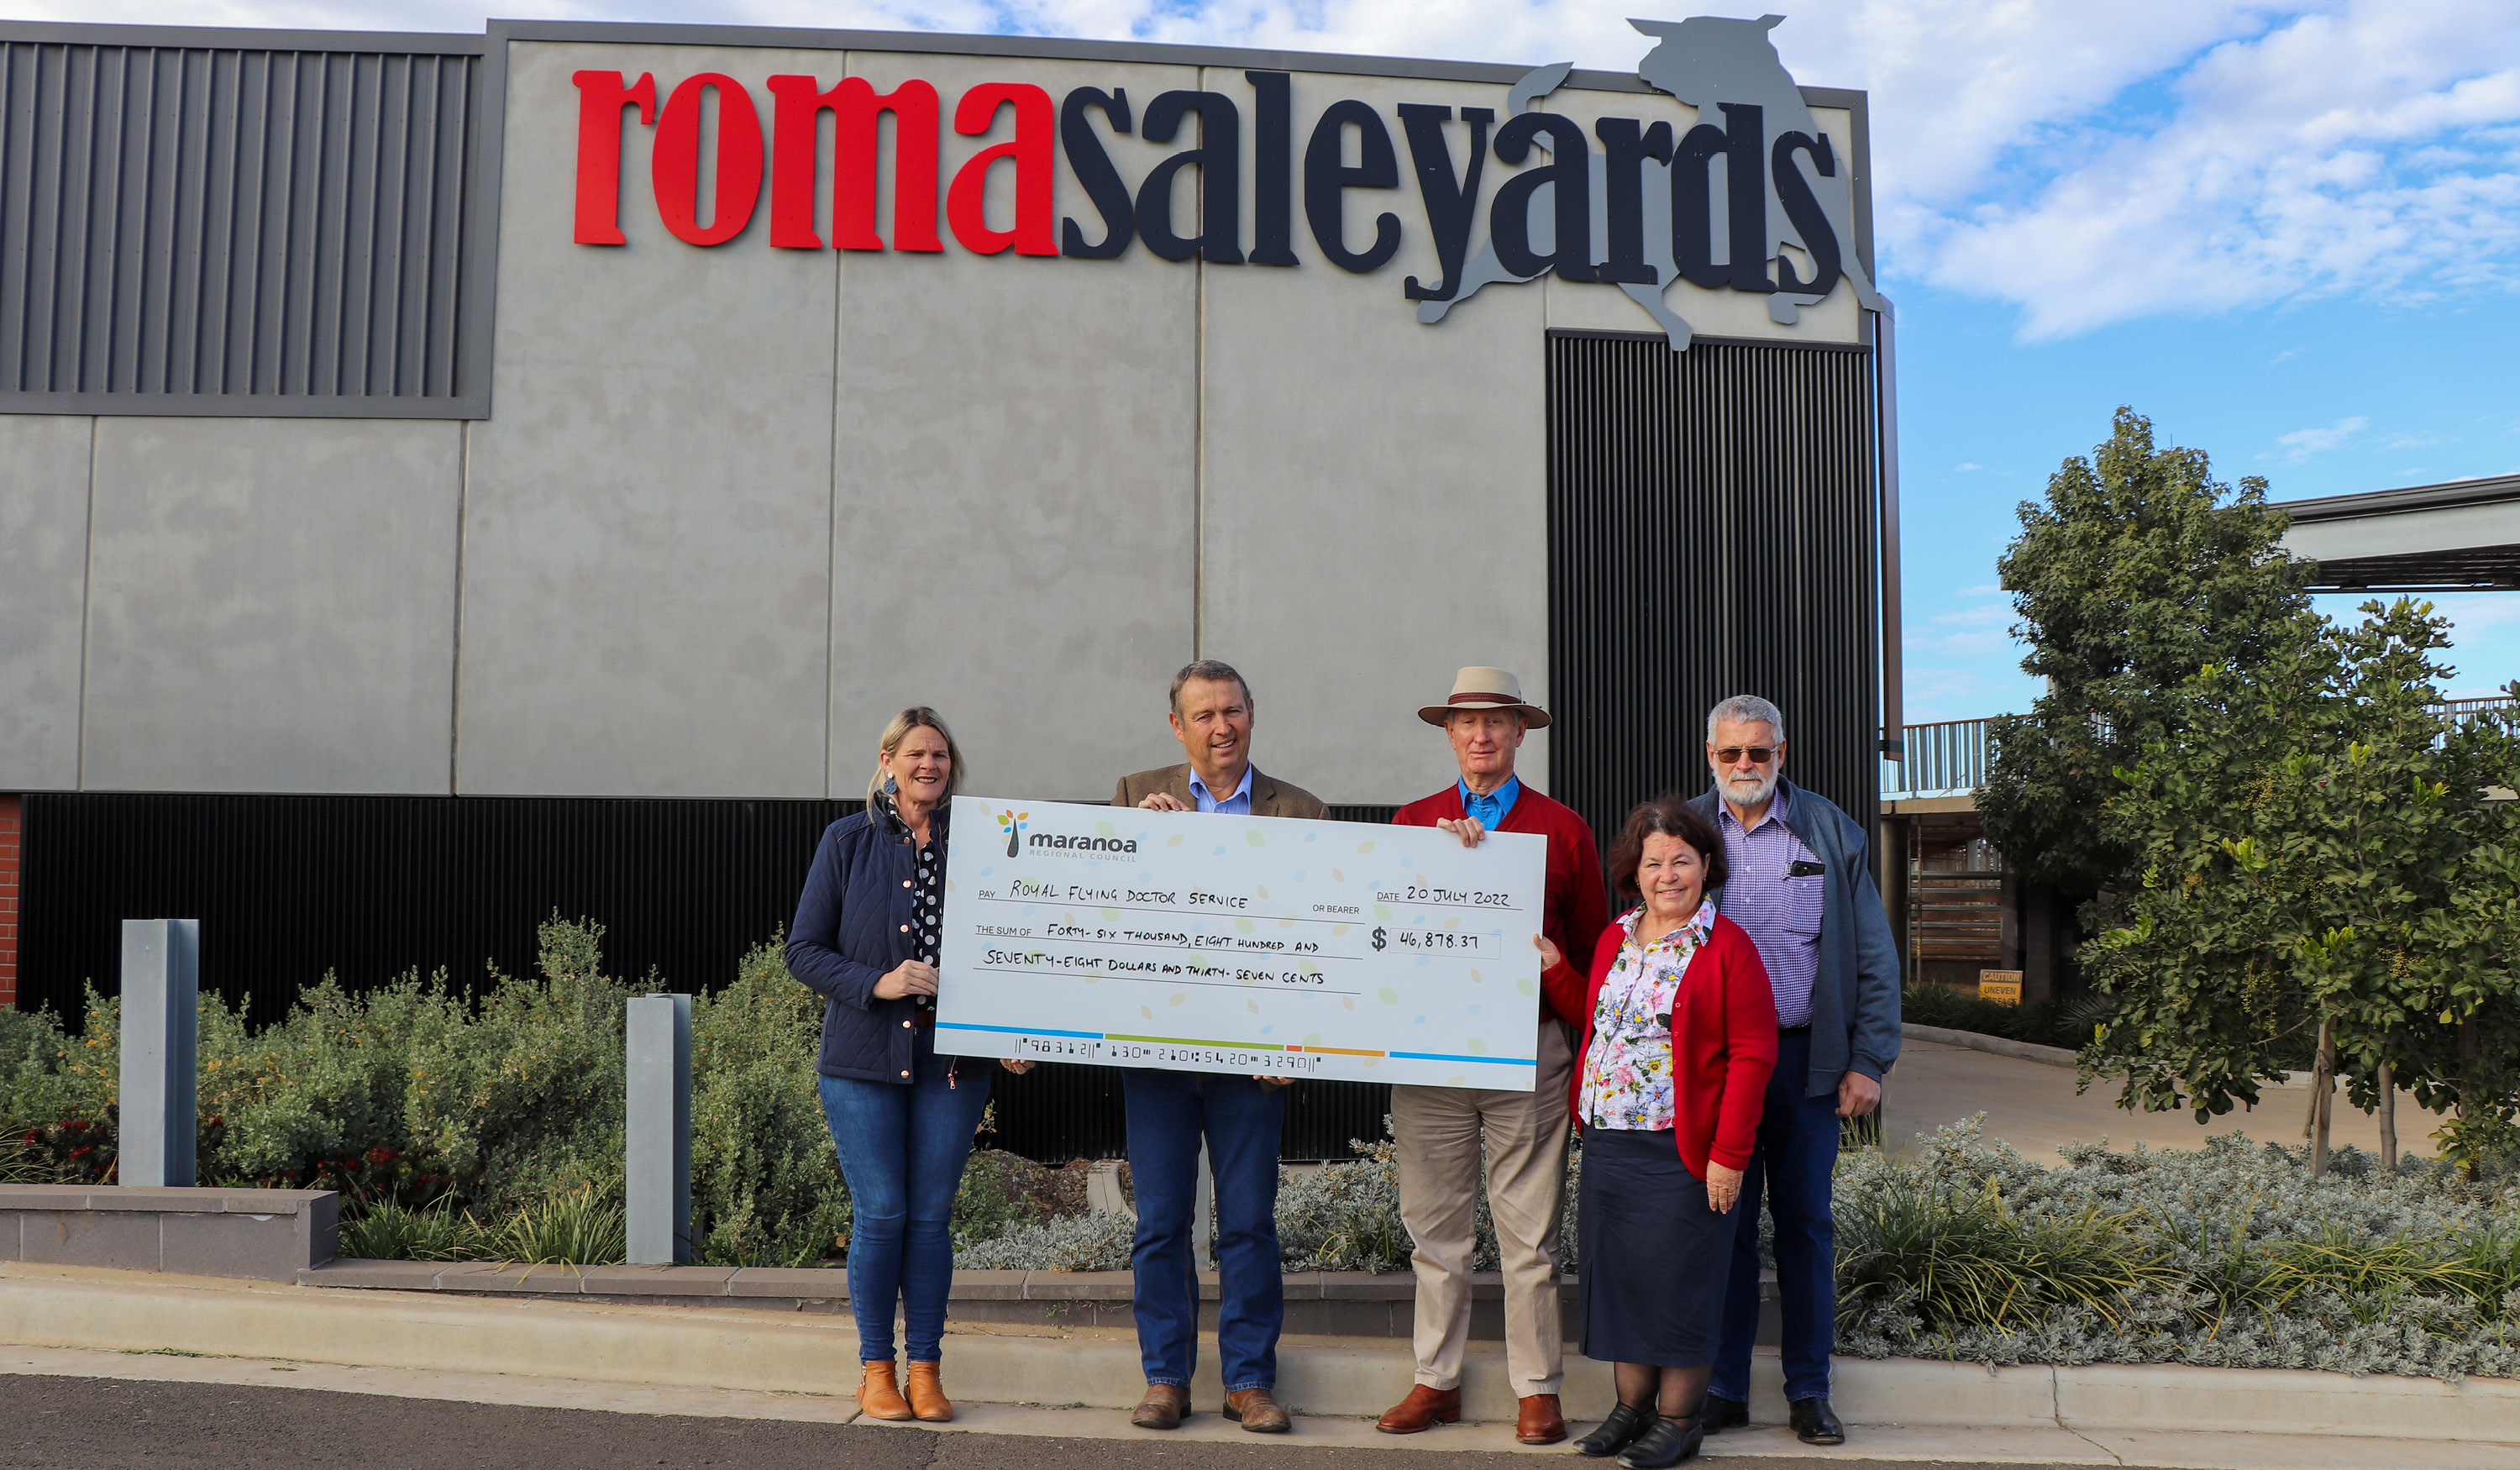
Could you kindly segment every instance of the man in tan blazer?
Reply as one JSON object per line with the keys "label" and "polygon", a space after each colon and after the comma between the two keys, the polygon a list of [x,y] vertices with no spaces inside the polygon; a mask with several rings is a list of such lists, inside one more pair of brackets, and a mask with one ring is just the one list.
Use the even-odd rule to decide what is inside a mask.
{"label": "man in tan blazer", "polygon": [[[1282,1080],[1133,1067],[1121,1069],[1138,1222],[1133,1245],[1134,1306],[1147,1387],[1130,1422],[1148,1429],[1175,1429],[1187,1412],[1198,1331],[1198,1286],[1192,1268],[1193,1216],[1202,1138],[1214,1175],[1220,1293],[1216,1323],[1227,1417],[1257,1433],[1284,1433],[1291,1421],[1273,1394],[1284,1300],[1274,1216],[1284,1104]],[[1118,782],[1113,805],[1218,815],[1324,819],[1328,808],[1308,791],[1258,773],[1248,760],[1254,709],[1247,684],[1230,664],[1202,659],[1186,666],[1173,680],[1170,722],[1189,758],[1185,764],[1134,774]]]}
{"label": "man in tan blazer", "polygon": [[1166,811],[1192,811],[1320,820],[1328,818],[1327,806],[1308,791],[1256,771],[1249,759],[1255,709],[1247,685],[1234,667],[1217,660],[1198,660],[1185,667],[1172,682],[1170,725],[1189,758],[1185,763],[1132,774],[1119,780],[1112,805]]}

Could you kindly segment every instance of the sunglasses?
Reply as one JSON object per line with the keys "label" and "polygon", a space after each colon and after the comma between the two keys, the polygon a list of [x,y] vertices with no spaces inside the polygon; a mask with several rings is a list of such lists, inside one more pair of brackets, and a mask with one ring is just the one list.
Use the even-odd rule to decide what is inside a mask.
{"label": "sunglasses", "polygon": [[1772,760],[1776,752],[1775,747],[1758,745],[1744,747],[1735,745],[1717,748],[1712,753],[1719,764],[1729,766],[1735,764],[1746,754],[1752,764],[1764,766]]}

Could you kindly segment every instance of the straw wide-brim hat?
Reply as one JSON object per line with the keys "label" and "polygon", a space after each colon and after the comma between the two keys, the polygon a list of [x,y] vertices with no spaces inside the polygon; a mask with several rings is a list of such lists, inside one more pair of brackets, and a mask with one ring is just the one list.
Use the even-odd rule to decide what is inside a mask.
{"label": "straw wide-brim hat", "polygon": [[1444,703],[1421,707],[1418,713],[1426,724],[1441,726],[1452,711],[1469,709],[1514,709],[1524,714],[1529,728],[1546,728],[1552,721],[1547,711],[1522,699],[1518,681],[1512,673],[1492,667],[1466,667],[1460,670],[1451,693]]}

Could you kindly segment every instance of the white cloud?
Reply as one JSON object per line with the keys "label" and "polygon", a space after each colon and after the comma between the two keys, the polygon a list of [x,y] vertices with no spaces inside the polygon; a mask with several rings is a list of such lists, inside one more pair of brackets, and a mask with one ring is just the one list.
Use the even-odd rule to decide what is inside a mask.
{"label": "white cloud", "polygon": [[2008,631],[2015,613],[2008,603],[1988,603],[1932,614],[1920,624],[1911,623],[1903,630],[1902,645],[1905,649],[1931,657],[1958,659],[1981,658],[2003,652],[2017,644]]}
{"label": "white cloud", "polygon": [[2088,147],[2091,156],[2040,180],[2020,198],[1982,197],[1917,228],[1925,273],[1944,286],[1992,293],[2022,305],[2026,336],[2053,336],[2158,311],[2202,312],[2357,291],[2417,303],[2520,286],[2520,173],[2504,131],[2520,114],[2520,29],[2503,0],[2445,0],[2417,8],[2372,0],[2343,0],[2213,46],[2169,79],[2170,117],[2145,128],[2127,127],[2100,113],[2064,125],[2062,142]]}
{"label": "white cloud", "polygon": [[[2354,435],[2368,426],[2368,419],[2362,415],[2338,420],[2328,426],[2306,428],[2279,435],[2276,442],[2283,447],[2282,457],[2293,463],[2301,463],[2318,454],[2338,448]],[[2260,459],[2275,458],[2274,452],[2259,455]]]}
{"label": "white cloud", "polygon": [[1976,463],[1964,462],[1955,466],[1955,472],[1965,472],[1981,470],[1982,467]]}
{"label": "white cloud", "polygon": [[[2162,312],[2195,313],[2357,292],[2411,303],[2520,289],[2520,30],[2509,0],[1809,0],[1774,35],[1780,52],[1802,81],[1870,91],[1876,213],[1888,275],[2017,304],[2025,336],[2046,338]],[[1626,14],[1758,13],[1749,0],[1627,7],[1546,0],[530,0],[497,10],[546,18],[1038,33],[1537,64],[1556,60],[1625,70],[1645,49]],[[40,19],[199,24],[476,30],[488,7],[474,0],[0,0],[13,13]]]}

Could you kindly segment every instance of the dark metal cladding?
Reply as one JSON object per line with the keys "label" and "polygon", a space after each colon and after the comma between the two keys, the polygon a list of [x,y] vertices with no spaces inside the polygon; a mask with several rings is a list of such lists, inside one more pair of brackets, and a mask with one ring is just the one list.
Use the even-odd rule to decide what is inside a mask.
{"label": "dark metal cladding", "polygon": [[261,49],[0,39],[0,412],[481,417],[487,414],[487,290],[480,172],[486,64],[478,38],[448,37],[445,52]]}
{"label": "dark metal cladding", "polygon": [[481,797],[60,793],[27,795],[21,934],[21,1006],[48,1005],[75,1023],[84,982],[116,993],[121,918],[181,915],[202,921],[202,986],[233,1002],[248,1000],[256,1023],[273,1019],[329,971],[351,991],[443,967],[458,988],[479,989],[490,972],[534,973],[537,924],[559,915],[602,922],[608,972],[679,990],[715,990],[734,979],[742,956],[788,925],[823,828],[863,806],[859,801],[709,801]]}
{"label": "dark metal cladding", "polygon": [[1875,381],[1868,351],[1699,342],[1676,354],[1660,338],[1552,332],[1548,344],[1552,793],[1583,814],[1605,845],[1631,807],[1663,791],[1703,792],[1711,781],[1703,753],[1705,713],[1725,695],[1753,692],[1777,702],[1787,721],[1788,774],[1870,827],[1878,814],[1880,711]]}

